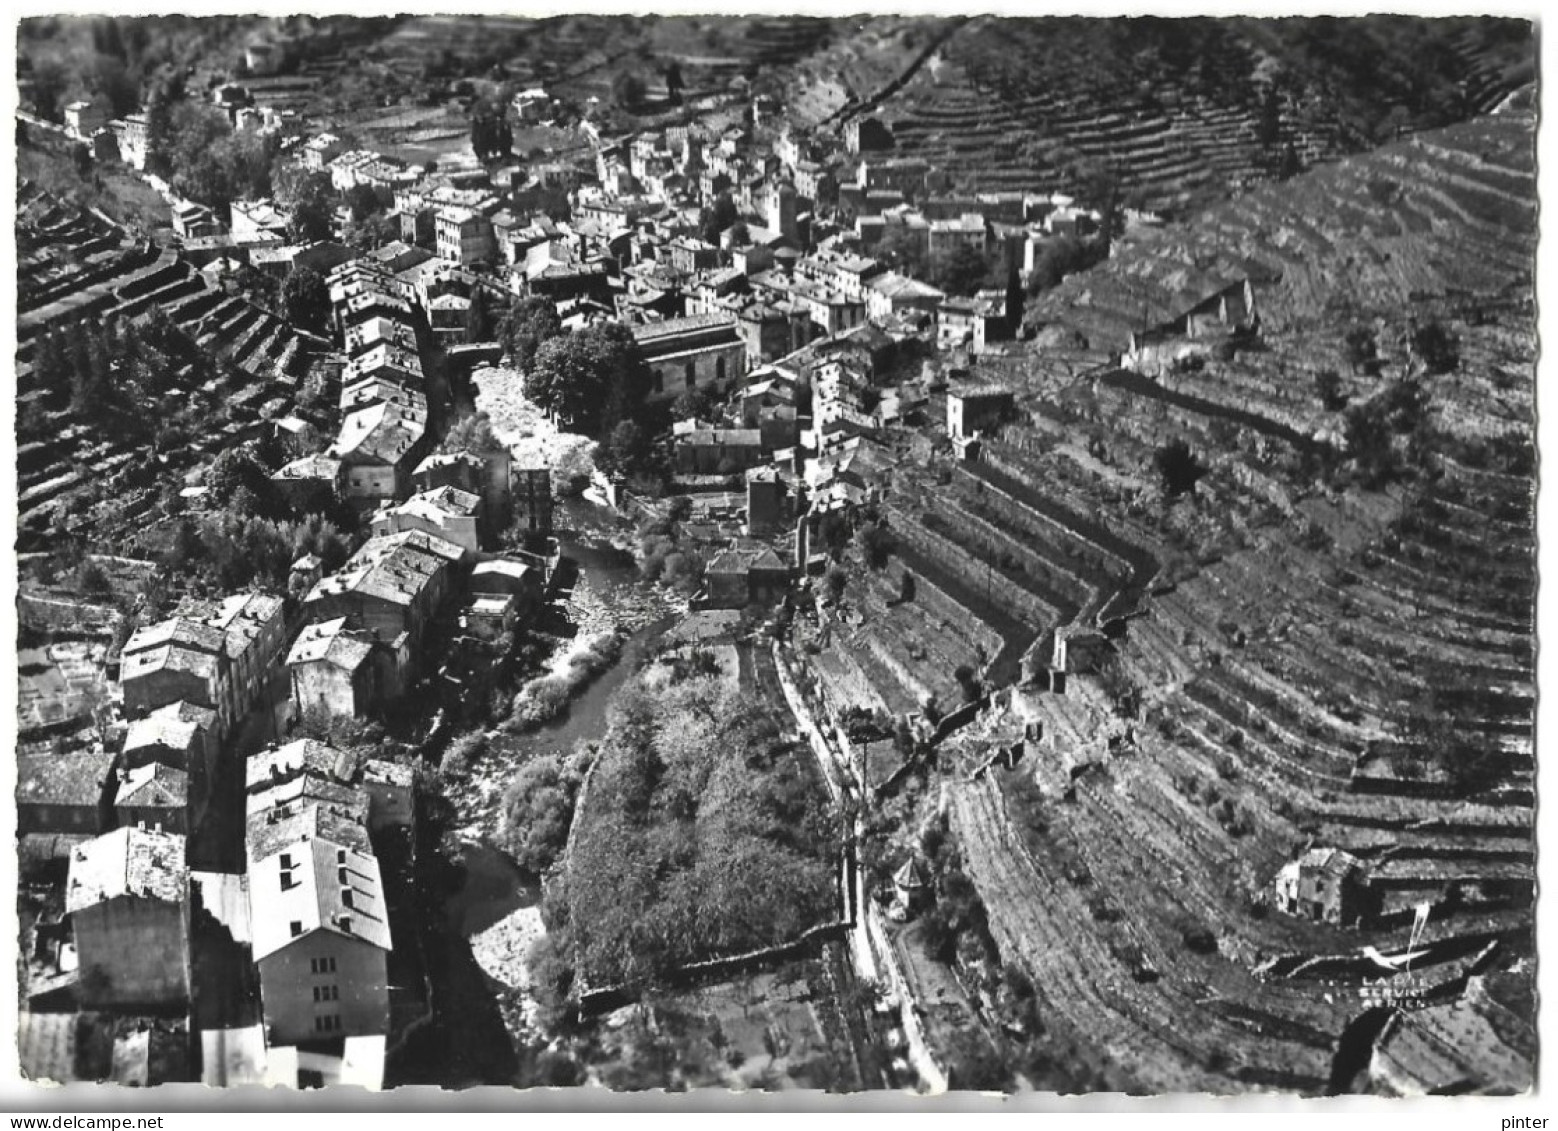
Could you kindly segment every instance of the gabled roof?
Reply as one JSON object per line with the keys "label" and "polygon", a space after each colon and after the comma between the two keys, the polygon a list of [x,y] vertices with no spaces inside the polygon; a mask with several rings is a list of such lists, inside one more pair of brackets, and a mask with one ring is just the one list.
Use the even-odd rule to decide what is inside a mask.
{"label": "gabled roof", "polygon": [[250,894],[254,935],[253,954],[258,962],[315,931],[329,931],[342,937],[362,940],[387,952],[392,946],[378,862],[374,856],[321,839],[299,842],[250,864]]}
{"label": "gabled roof", "polygon": [[305,771],[279,784],[262,788],[249,794],[246,800],[246,815],[251,816],[273,810],[291,810],[307,804],[325,804],[333,807],[339,812],[366,823],[369,804],[368,797],[351,786],[312,771]]}
{"label": "gabled roof", "polygon": [[154,762],[129,770],[118,791],[115,801],[115,806],[152,807],[184,809],[188,799],[188,775],[183,771]]}
{"label": "gabled roof", "polygon": [[343,422],[336,441],[327,451],[337,457],[351,456],[391,464],[398,463],[425,435],[425,420],[418,417],[412,409],[384,402],[380,402],[348,413]]}
{"label": "gabled roof", "polygon": [[418,529],[376,536],[365,543],[340,571],[319,581],[306,597],[305,604],[337,593],[352,592],[378,597],[402,605],[409,604],[447,564],[464,558],[464,548]]}
{"label": "gabled roof", "polygon": [[372,852],[370,838],[360,806],[352,808],[316,801],[305,801],[291,803],[251,814],[246,821],[246,843],[249,860],[262,860],[302,841],[324,840],[365,854]]}
{"label": "gabled roof", "polygon": [[[269,747],[250,756],[247,761],[245,777],[247,792],[254,793],[291,780],[307,772],[311,772],[343,782],[351,782],[355,773],[355,760],[351,753],[317,740],[304,738],[278,746]],[[344,620],[329,623],[344,624]]]}
{"label": "gabled roof", "polygon": [[166,645],[141,650],[132,655],[124,656],[121,663],[121,683],[165,671],[191,674],[209,683],[216,681],[219,669],[218,655],[209,652],[196,650],[177,644]]}
{"label": "gabled roof", "polygon": [[122,654],[126,656],[139,652],[176,644],[194,650],[216,654],[223,648],[223,636],[221,630],[190,617],[174,617],[157,623],[139,628],[132,634],[122,649]]}
{"label": "gabled roof", "polygon": [[129,722],[123,749],[128,751],[159,745],[175,750],[187,751],[201,731],[210,732],[215,722],[215,711],[182,700],[154,710],[146,717]]}
{"label": "gabled roof", "polygon": [[460,489],[451,485],[446,485],[416,494],[394,509],[396,513],[408,515],[423,515],[436,518],[451,516],[474,517],[481,502],[480,496]]}
{"label": "gabled roof", "polygon": [[66,893],[66,911],[75,914],[122,895],[178,904],[185,899],[188,873],[185,864],[185,840],[183,836],[127,826],[77,846],[71,855]]}
{"label": "gabled roof", "polygon": [[14,797],[17,805],[58,805],[96,810],[104,783],[112,773],[114,756],[100,747],[84,747],[62,753],[20,754],[17,759],[17,780]]}
{"label": "gabled roof", "polygon": [[309,625],[300,633],[286,659],[287,666],[319,662],[354,673],[369,661],[375,642],[367,633],[348,628],[345,617]]}

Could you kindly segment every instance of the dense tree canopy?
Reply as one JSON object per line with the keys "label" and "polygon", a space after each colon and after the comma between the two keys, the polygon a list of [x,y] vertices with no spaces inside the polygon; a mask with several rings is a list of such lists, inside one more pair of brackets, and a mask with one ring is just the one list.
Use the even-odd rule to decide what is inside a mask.
{"label": "dense tree canopy", "polygon": [[1171,497],[1180,495],[1193,490],[1197,482],[1206,472],[1185,440],[1175,439],[1157,449],[1154,455],[1154,463],[1162,478],[1165,492]]}
{"label": "dense tree canopy", "polygon": [[525,377],[525,394],[569,428],[590,436],[598,436],[641,409],[650,389],[650,373],[630,329],[619,323],[602,323],[545,341],[535,353],[533,364]]}
{"label": "dense tree canopy", "polygon": [[720,679],[695,676],[666,687],[629,686],[616,703],[570,854],[567,882],[571,906],[570,926],[587,979],[595,985],[621,979],[644,984],[683,963],[785,941],[836,915],[837,830],[828,806],[764,706],[731,690]]}
{"label": "dense tree canopy", "polygon": [[981,289],[1005,286],[1006,280],[1005,272],[989,261],[981,250],[969,244],[960,244],[950,252],[932,258],[928,267],[929,282],[949,294],[969,296]]}
{"label": "dense tree canopy", "polygon": [[543,298],[532,296],[514,300],[497,323],[496,334],[514,365],[523,371],[529,371],[540,345],[562,333],[561,321],[553,303]]}
{"label": "dense tree canopy", "polygon": [[443,442],[441,450],[448,453],[466,452],[479,455],[502,450],[504,446],[493,430],[490,417],[486,413],[478,412],[461,418],[449,430]]}
{"label": "dense tree canopy", "polygon": [[721,233],[736,221],[738,214],[735,204],[728,192],[721,192],[715,199],[712,204],[703,214],[700,225],[700,234],[705,242],[718,245]]}
{"label": "dense tree canopy", "polygon": [[[163,158],[174,190],[221,213],[235,200],[266,197],[272,193],[272,171],[279,145],[273,136],[234,132],[224,112],[203,103],[190,100],[177,102],[167,111],[168,121]],[[157,130],[151,129],[153,145],[157,143]]]}
{"label": "dense tree canopy", "polygon": [[329,290],[324,278],[316,271],[308,267],[295,267],[289,274],[283,284],[281,294],[284,311],[288,318],[302,327],[312,330],[323,330],[330,313]]}
{"label": "dense tree canopy", "polygon": [[477,159],[484,162],[501,159],[511,152],[513,141],[512,129],[507,119],[503,106],[484,99],[474,105],[471,115],[471,138],[473,150]]}

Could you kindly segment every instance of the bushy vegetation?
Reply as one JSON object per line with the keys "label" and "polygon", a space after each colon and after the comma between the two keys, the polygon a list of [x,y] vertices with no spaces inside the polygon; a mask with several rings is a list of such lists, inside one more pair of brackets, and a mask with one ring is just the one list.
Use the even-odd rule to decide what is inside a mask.
{"label": "bushy vegetation", "polygon": [[582,745],[566,758],[560,752],[544,754],[521,767],[504,792],[501,844],[523,868],[538,874],[544,872],[556,862],[565,847],[579,789],[594,751],[591,747]]}
{"label": "bushy vegetation", "polygon": [[616,703],[568,861],[569,929],[582,968],[592,986],[622,981],[642,986],[687,963],[785,942],[836,915],[836,870],[839,832],[823,797],[801,766],[774,718],[762,706],[711,678],[695,678],[655,691],[638,682],[628,687]]}
{"label": "bushy vegetation", "polygon": [[610,431],[619,421],[631,419],[642,406],[650,390],[650,373],[629,327],[613,322],[599,324],[541,342],[525,379],[525,393],[541,408],[554,415],[570,429],[594,437]]}
{"label": "bushy vegetation", "polygon": [[540,727],[563,713],[572,697],[597,676],[615,663],[621,653],[622,637],[615,633],[603,633],[583,641],[571,651],[563,671],[542,676],[528,682],[515,697],[507,726],[511,731],[522,732]]}

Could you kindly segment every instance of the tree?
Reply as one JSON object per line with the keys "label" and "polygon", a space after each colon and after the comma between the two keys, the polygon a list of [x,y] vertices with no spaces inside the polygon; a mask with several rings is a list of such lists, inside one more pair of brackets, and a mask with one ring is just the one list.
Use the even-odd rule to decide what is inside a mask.
{"label": "tree", "polygon": [[507,850],[523,868],[538,874],[545,872],[555,862],[567,842],[578,782],[565,774],[557,758],[542,757],[524,765],[511,781],[504,795],[504,836]]}
{"label": "tree", "polygon": [[982,250],[970,244],[957,245],[951,252],[933,258],[930,269],[930,281],[936,286],[950,294],[968,296],[992,282],[992,270]]}
{"label": "tree", "polygon": [[477,287],[473,292],[466,313],[464,323],[464,336],[467,343],[486,342],[492,340],[492,321],[488,309],[485,288]]}
{"label": "tree", "polygon": [[271,487],[266,469],[248,446],[239,446],[225,449],[214,459],[207,472],[205,480],[210,500],[218,506],[227,505],[241,490],[257,497],[270,491]]}
{"label": "tree", "polygon": [[1340,376],[1334,368],[1324,368],[1315,374],[1315,387],[1322,404],[1327,411],[1337,411],[1345,405],[1347,399],[1343,396]]}
{"label": "tree", "polygon": [[648,436],[640,425],[632,419],[623,419],[616,424],[602,443],[596,457],[597,465],[611,477],[620,480],[643,471],[652,456],[653,448]]}
{"label": "tree", "polygon": [[642,77],[633,71],[621,71],[614,77],[611,87],[614,101],[620,108],[631,113],[639,109],[646,97],[646,86]]}
{"label": "tree", "polygon": [[372,185],[360,183],[349,188],[344,195],[345,202],[349,209],[352,221],[359,223],[383,210],[383,205]]}
{"label": "tree", "polygon": [[1428,372],[1435,375],[1453,372],[1459,365],[1458,340],[1435,318],[1427,323],[1414,326],[1410,339],[1414,354],[1422,359]]}
{"label": "tree", "polygon": [[916,582],[913,574],[905,569],[900,582],[899,601],[905,603],[912,602],[915,598],[917,589]]}
{"label": "tree", "polygon": [[1158,448],[1154,455],[1154,464],[1162,479],[1166,494],[1173,498],[1193,490],[1198,480],[1205,474],[1206,470],[1198,461],[1186,441],[1180,437]]}
{"label": "tree", "polygon": [[668,101],[674,106],[682,105],[684,83],[682,74],[678,61],[672,60],[664,70],[664,80],[666,85]]}
{"label": "tree", "polygon": [[1349,329],[1344,336],[1344,343],[1347,359],[1355,374],[1364,369],[1376,358],[1376,344],[1374,332],[1369,327],[1357,326]]}
{"label": "tree", "polygon": [[325,327],[330,311],[330,301],[328,287],[323,277],[310,267],[293,267],[282,285],[281,298],[286,318],[305,328],[318,331]]}
{"label": "tree", "polygon": [[923,277],[926,273],[926,251],[924,242],[908,225],[900,223],[889,225],[873,250],[873,254],[896,270],[911,276]]}
{"label": "tree", "polygon": [[848,575],[841,567],[833,566],[827,574],[827,585],[829,595],[834,602],[841,601],[848,582]]}
{"label": "tree", "polygon": [[1366,487],[1376,487],[1388,480],[1395,470],[1395,460],[1390,427],[1386,414],[1378,403],[1372,402],[1352,405],[1344,415],[1344,433],[1348,452],[1364,474]]}
{"label": "tree", "polygon": [[512,128],[507,119],[504,106],[483,98],[473,106],[471,121],[471,138],[473,151],[479,160],[485,162],[504,158],[511,152],[513,143]]}
{"label": "tree", "polygon": [[1276,87],[1268,87],[1261,104],[1257,132],[1258,141],[1263,147],[1270,148],[1280,140],[1281,130],[1281,103]]}
{"label": "tree", "polygon": [[537,350],[545,342],[562,334],[561,321],[553,304],[544,298],[532,296],[514,300],[497,323],[496,334],[514,365],[523,371],[528,371],[533,363]]}
{"label": "tree", "polygon": [[489,416],[482,411],[461,418],[451,427],[444,440],[440,450],[446,453],[459,453],[464,452],[480,455],[503,450],[504,446],[493,430]]}
{"label": "tree", "polygon": [[728,192],[717,195],[711,206],[703,214],[700,224],[700,234],[704,241],[710,244],[718,245],[721,233],[736,221],[738,214],[735,204]]}
{"label": "tree", "polygon": [[570,429],[596,437],[641,409],[651,388],[651,375],[630,329],[619,323],[600,323],[560,337],[551,338],[541,345],[525,378],[525,394]]}
{"label": "tree", "polygon": [[1278,168],[1278,179],[1282,181],[1288,180],[1302,172],[1303,166],[1294,144],[1290,141],[1285,145]]}
{"label": "tree", "polygon": [[287,228],[289,237],[296,243],[312,243],[330,239],[333,234],[333,211],[324,199],[309,197],[299,201],[293,208],[288,219]]}
{"label": "tree", "polygon": [[857,537],[863,556],[868,566],[875,571],[885,567],[894,548],[894,539],[889,529],[884,524],[874,523],[862,527]]}

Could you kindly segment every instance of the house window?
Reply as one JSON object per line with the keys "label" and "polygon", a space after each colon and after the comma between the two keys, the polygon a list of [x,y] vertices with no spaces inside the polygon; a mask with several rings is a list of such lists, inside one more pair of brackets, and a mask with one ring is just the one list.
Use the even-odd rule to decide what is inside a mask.
{"label": "house window", "polygon": [[315,974],[336,972],[336,960],[334,956],[326,957],[317,957],[310,960],[311,972]]}
{"label": "house window", "polygon": [[301,921],[290,921],[290,932],[292,937],[299,937],[303,932],[303,925]]}
{"label": "house window", "polygon": [[314,1020],[316,1032],[334,1032],[341,1030],[341,1021],[339,1015],[333,1014],[315,1016]]}
{"label": "house window", "polygon": [[313,1001],[318,1002],[329,1002],[338,1000],[338,986],[334,984],[313,986]]}
{"label": "house window", "polygon": [[725,383],[727,376],[727,364],[724,357],[719,357],[716,361],[716,381],[719,383]]}

